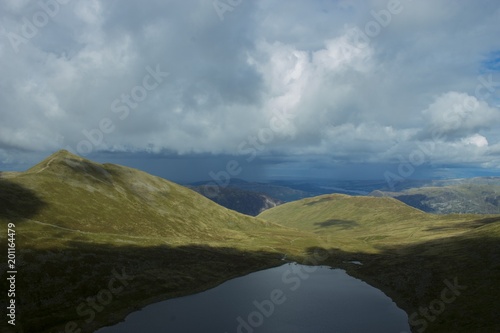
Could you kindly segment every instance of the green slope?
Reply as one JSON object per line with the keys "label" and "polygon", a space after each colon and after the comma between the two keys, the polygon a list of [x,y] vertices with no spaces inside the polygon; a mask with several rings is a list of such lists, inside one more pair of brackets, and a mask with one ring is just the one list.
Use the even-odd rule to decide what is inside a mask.
{"label": "green slope", "polygon": [[[352,221],[364,226],[371,225],[388,224],[400,221],[400,218],[415,220],[422,220],[428,215],[421,211],[403,204],[397,200],[390,198],[382,198],[362,196],[352,196],[341,194],[329,194],[287,203],[263,212],[259,216],[268,220],[280,220],[284,225],[313,230],[329,227],[349,228],[349,222],[343,223],[341,221]],[[338,221],[333,220],[329,222],[334,216]]]}
{"label": "green slope", "polygon": [[[392,198],[362,197],[351,197],[344,195],[326,195],[285,204],[263,212],[258,217],[270,221],[314,233],[321,237],[322,243],[319,247],[309,249],[311,254],[322,250],[323,263],[335,267],[343,267],[351,274],[378,287],[392,297],[410,316],[413,332],[500,332],[500,325],[498,321],[500,288],[500,216],[474,215],[432,215],[408,206]],[[467,286],[454,301],[441,309],[440,301],[443,289],[447,287],[445,281],[458,281],[459,286]],[[436,307],[435,313],[430,312],[429,318],[425,317],[425,310],[432,305]],[[361,261],[363,265],[353,265],[350,261]]]}
{"label": "green slope", "polygon": [[[59,227],[77,230],[82,232],[107,233],[117,235],[129,235],[158,238],[167,238],[171,241],[181,242],[201,240],[208,241],[216,241],[228,237],[238,237],[240,231],[246,231],[266,226],[262,222],[231,211],[214,204],[209,200],[184,187],[137,170],[116,165],[107,164],[101,165],[81,158],[64,151],[55,154],[26,172],[8,180],[33,191],[41,201],[49,203],[36,216],[38,221]],[[29,219],[24,223],[30,223],[34,219]]]}
{"label": "green slope", "polygon": [[[92,332],[97,328],[120,320],[128,313],[152,302],[205,290],[235,276],[280,264],[285,253],[290,260],[341,267],[386,292],[410,315],[440,296],[444,280],[457,278],[469,289],[426,327],[426,332],[492,332],[499,329],[495,314],[499,313],[500,249],[500,217],[481,215],[432,215],[406,205],[392,198],[356,197],[335,194],[300,200],[267,210],[255,218],[229,210],[184,187],[137,170],[116,165],[95,163],[61,150],[24,173],[0,173],[0,224],[3,228],[0,238],[1,247],[5,248],[7,223],[15,223],[18,278],[18,325],[15,330],[0,323],[1,332],[64,332],[67,325],[76,325],[76,332]],[[125,272],[131,279],[126,287],[90,319],[77,310],[97,296],[109,283],[114,271]],[[6,280],[2,277],[0,288],[7,290]],[[363,261],[363,266],[352,265],[351,260]],[[414,324],[414,333],[423,327]],[[2,261],[2,273],[7,268]]]}
{"label": "green slope", "polygon": [[[229,210],[182,186],[137,170],[116,165],[95,163],[64,151],[59,151],[25,172],[15,173],[0,173],[0,225],[2,225],[1,246],[6,249],[7,223],[15,223],[18,266],[19,308],[17,331],[34,332],[53,332],[57,329],[63,330],[67,322],[75,322],[83,332],[92,332],[95,328],[120,319],[128,312],[157,300],[190,293],[208,288],[232,277],[279,264],[284,253],[299,255],[310,242],[308,237],[274,224]],[[96,295],[112,276],[112,270],[126,270],[135,280],[120,296],[120,300],[112,303],[89,323],[77,312],[78,306],[88,298]],[[292,238],[298,240],[293,247],[285,246]],[[1,279],[0,287],[6,291],[6,279]],[[2,321],[0,329],[9,333],[8,328]],[[2,261],[2,272],[7,269]]]}
{"label": "green slope", "polygon": [[289,203],[265,211],[257,216],[269,222],[280,223],[285,226],[312,232],[328,240],[329,244],[340,246],[344,249],[360,250],[374,252],[382,246],[407,244],[461,233],[468,230],[468,223],[472,223],[479,218],[473,215],[435,215],[426,213],[405,204],[393,198],[385,197],[352,196],[340,194],[331,194],[301,200]]}

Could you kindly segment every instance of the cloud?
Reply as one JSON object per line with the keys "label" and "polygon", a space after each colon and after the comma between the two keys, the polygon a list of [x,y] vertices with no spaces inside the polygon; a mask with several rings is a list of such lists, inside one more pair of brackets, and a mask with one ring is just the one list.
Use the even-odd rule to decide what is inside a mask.
{"label": "cloud", "polygon": [[488,146],[488,142],[486,138],[483,136],[479,134],[476,134],[469,137],[462,139],[462,142],[465,144],[469,145],[473,145],[477,147],[486,147]]}
{"label": "cloud", "polygon": [[[320,155],[339,163],[394,163],[400,156],[407,156],[420,144],[434,143],[435,153],[428,159],[436,163],[469,163],[498,165],[497,146],[500,142],[498,96],[500,81],[496,68],[500,47],[498,18],[500,5],[497,1],[485,1],[481,6],[465,1],[401,1],[401,11],[391,15],[389,24],[379,24],[375,14],[387,9],[387,1],[290,1],[285,5],[279,1],[245,1],[226,13],[222,22],[211,2],[199,0],[186,2],[152,0],[144,3],[126,0],[118,2],[74,0],[58,7],[45,24],[38,26],[33,36],[26,36],[35,15],[45,11],[40,3],[4,1],[0,5],[0,59],[3,66],[0,81],[0,150],[5,161],[22,160],[18,151],[47,152],[69,147],[75,151],[93,134],[92,151],[191,155],[195,154],[242,155],[242,147],[254,149],[259,156],[290,156],[297,159]],[[134,98],[143,86],[150,67],[170,74],[144,98]],[[102,131],[103,119],[111,121],[113,130]],[[378,34],[366,33],[369,25],[379,25]],[[117,106],[125,107],[128,98],[128,111],[115,112]],[[436,130],[442,134],[437,141],[432,135]],[[482,94],[477,94],[477,87],[482,84]],[[21,38],[13,45],[13,35]]]}
{"label": "cloud", "polygon": [[489,106],[487,103],[465,93],[453,92],[448,92],[438,97],[427,109],[422,112],[424,118],[429,128],[434,130],[438,130],[449,139],[460,137],[474,133],[482,129],[490,128],[500,121],[500,110],[494,107]]}

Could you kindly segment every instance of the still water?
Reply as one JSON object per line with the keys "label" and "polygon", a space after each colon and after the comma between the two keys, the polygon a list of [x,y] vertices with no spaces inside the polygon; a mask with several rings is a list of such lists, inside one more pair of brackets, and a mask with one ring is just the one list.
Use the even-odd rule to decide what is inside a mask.
{"label": "still water", "polygon": [[100,329],[97,333],[132,333],[155,332],[193,333],[199,332],[210,333],[360,333],[392,333],[409,332],[408,317],[392,300],[379,290],[363,282],[348,275],[345,271],[322,266],[305,266],[293,263],[257,272],[230,280],[212,289],[201,293],[169,300],[150,305],[126,317],[125,321],[113,326]]}

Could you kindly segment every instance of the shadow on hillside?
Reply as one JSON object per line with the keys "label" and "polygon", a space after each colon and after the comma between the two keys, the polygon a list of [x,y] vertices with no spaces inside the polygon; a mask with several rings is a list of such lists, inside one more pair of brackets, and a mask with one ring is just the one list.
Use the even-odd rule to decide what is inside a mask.
{"label": "shadow on hillside", "polygon": [[339,227],[342,229],[351,229],[359,225],[356,221],[350,220],[349,220],[330,219],[322,222],[317,222],[313,224],[315,225],[322,228],[331,227]]}
{"label": "shadow on hillside", "polygon": [[491,223],[500,222],[500,216],[494,216],[496,217],[492,217],[480,219],[479,219],[475,221],[481,225],[489,224]]}
{"label": "shadow on hillside", "polygon": [[[71,241],[65,249],[39,249],[31,252],[27,246],[23,246],[23,274],[18,276],[19,302],[19,322],[26,333],[63,331],[67,322],[75,321],[82,333],[91,332],[100,327],[111,324],[123,319],[126,315],[156,301],[196,293],[213,287],[229,279],[263,269],[283,264],[282,254],[260,251],[244,251],[232,248],[215,248],[207,246],[190,246],[172,247],[167,245],[150,247],[105,245]],[[78,315],[77,308],[88,299],[109,288],[110,282],[116,275],[116,271],[121,276],[132,276],[120,293],[113,296],[113,301],[104,306],[104,310],[95,313],[95,319],[87,323],[88,314]],[[0,286],[6,288],[2,280]]]}
{"label": "shadow on hillside", "polygon": [[97,180],[105,183],[109,185],[113,184],[113,180],[110,174],[117,174],[115,170],[107,170],[102,166],[87,160],[80,160],[73,158],[65,158],[64,161],[65,165],[78,174],[83,175],[89,175]]}
{"label": "shadow on hillside", "polygon": [[396,199],[408,205],[429,213],[435,213],[437,209],[435,209],[425,202],[428,198],[426,195],[422,194],[410,194],[408,195],[400,195],[393,197]]}
{"label": "shadow on hillside", "polygon": [[[434,240],[414,245],[385,247],[380,254],[374,254],[347,252],[337,249],[309,248],[308,252],[311,257],[316,253],[321,253],[321,263],[334,267],[344,268],[351,275],[361,279],[382,290],[410,315],[416,313],[410,322],[414,332],[424,331],[429,332],[500,332],[500,323],[497,318],[500,308],[498,300],[500,296],[500,240],[494,237],[470,238],[451,237],[447,239]],[[465,290],[459,289],[455,291],[460,294],[449,304],[441,301],[443,291],[448,286],[446,281],[452,285],[466,286]],[[428,320],[420,311],[427,307],[434,307]],[[363,265],[355,265],[348,263],[353,260],[360,261]],[[446,295],[450,297],[450,291],[445,291]]]}
{"label": "shadow on hillside", "polygon": [[[283,264],[281,253],[262,251],[245,251],[232,248],[219,248],[195,245],[175,247],[165,245],[148,247],[95,244],[73,241],[65,249],[38,249],[32,252],[26,244],[22,249],[23,274],[19,276],[19,320],[26,332],[52,332],[63,329],[67,322],[74,321],[84,333],[120,320],[127,314],[153,302],[194,293],[211,288],[229,279],[262,269]],[[430,241],[416,245],[387,247],[378,254],[347,252],[339,249],[314,247],[307,249],[308,258],[302,258],[305,263],[344,268],[351,275],[365,281],[382,290],[406,310],[409,315],[420,308],[439,303],[446,280],[453,282],[455,278],[460,286],[467,286],[466,290],[460,290],[460,295],[431,321],[427,320],[426,332],[488,332],[500,329],[496,316],[500,311],[498,299],[500,295],[500,245],[497,238],[468,239],[456,237]],[[86,323],[87,316],[77,313],[76,309],[88,300],[108,289],[110,281],[116,276],[116,272],[123,276],[130,276],[125,287],[99,312],[95,312],[95,320]],[[353,260],[361,261],[363,265],[349,264]],[[415,332],[422,327],[414,326]],[[5,288],[3,280],[0,285]]]}
{"label": "shadow on hillside", "polygon": [[309,202],[304,205],[308,206],[312,206],[323,202],[331,202],[332,199],[327,197],[328,198],[323,198],[310,202]]}
{"label": "shadow on hillside", "polygon": [[5,218],[11,222],[16,222],[25,218],[30,218],[39,212],[46,204],[43,200],[36,195],[33,191],[6,178],[1,178],[1,171],[0,174],[0,217]]}
{"label": "shadow on hillside", "polygon": [[453,230],[458,228],[471,229],[477,228],[489,224],[493,223],[500,222],[500,216],[496,216],[498,217],[493,217],[483,218],[471,221],[468,221],[460,223],[456,223],[449,226],[430,227],[425,230],[427,231],[436,231]]}

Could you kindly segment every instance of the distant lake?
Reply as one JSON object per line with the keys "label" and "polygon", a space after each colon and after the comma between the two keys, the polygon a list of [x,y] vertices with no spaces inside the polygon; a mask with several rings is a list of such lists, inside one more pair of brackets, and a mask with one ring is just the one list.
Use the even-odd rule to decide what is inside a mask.
{"label": "distant lake", "polygon": [[125,321],[113,326],[100,329],[97,333],[132,333],[155,332],[192,333],[196,332],[225,333],[350,333],[391,333],[410,332],[407,315],[392,300],[379,290],[358,279],[351,277],[343,270],[320,266],[306,266],[295,264],[286,264],[282,266],[268,269],[230,280],[212,289],[196,294],[164,301],[150,305],[126,317]]}

